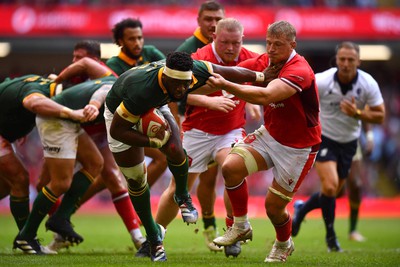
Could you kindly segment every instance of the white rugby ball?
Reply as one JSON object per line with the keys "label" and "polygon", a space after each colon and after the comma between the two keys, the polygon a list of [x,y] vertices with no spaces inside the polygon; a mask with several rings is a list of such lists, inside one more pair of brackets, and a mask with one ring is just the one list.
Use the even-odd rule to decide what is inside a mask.
{"label": "white rugby ball", "polygon": [[141,116],[136,126],[138,131],[150,137],[154,137],[160,131],[164,131],[167,129],[168,125],[166,120],[163,115],[158,109],[154,108],[152,108],[146,113]]}

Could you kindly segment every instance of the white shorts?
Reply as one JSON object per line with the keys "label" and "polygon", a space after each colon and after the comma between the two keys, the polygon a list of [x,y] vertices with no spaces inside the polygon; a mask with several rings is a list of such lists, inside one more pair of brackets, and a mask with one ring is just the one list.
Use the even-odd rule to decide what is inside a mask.
{"label": "white shorts", "polygon": [[[128,150],[131,146],[121,142],[111,137],[110,133],[110,129],[111,125],[114,115],[108,108],[105,103],[105,108],[104,115],[107,132],[107,138],[109,147],[111,151],[111,152],[115,153],[122,152]],[[158,109],[163,113],[164,117],[166,113],[168,113],[172,116],[171,112],[168,106],[166,104]]]}
{"label": "white shorts", "polygon": [[111,151],[111,152],[116,153],[128,150],[131,146],[123,143],[111,137],[110,133],[110,129],[111,125],[114,115],[107,107],[105,103],[104,106],[105,106],[104,115],[107,133],[107,138],[109,147]]}
{"label": "white shorts", "polygon": [[243,139],[245,135],[244,129],[240,128],[231,131],[224,135],[217,135],[209,134],[203,131],[196,129],[192,129],[183,133],[183,146],[187,153],[189,160],[191,163],[189,169],[189,173],[201,173],[207,170],[207,167],[210,161],[215,160],[216,155],[218,151],[224,148],[231,148],[233,144]]}
{"label": "white shorts", "polygon": [[276,141],[269,133],[264,126],[262,126],[253,133],[248,135],[245,139],[239,142],[236,146],[245,147],[250,147],[254,149],[263,156],[264,159],[267,164],[268,168],[274,167],[273,170],[274,178],[278,183],[281,186],[286,190],[290,192],[296,192],[306,175],[310,170],[314,163],[316,155],[318,151],[313,151],[312,147],[299,149],[285,146]]}
{"label": "white shorts", "polygon": [[0,157],[2,157],[6,155],[14,153],[14,151],[10,142],[9,142],[1,136],[0,137]]}
{"label": "white shorts", "polygon": [[40,137],[43,147],[44,158],[76,159],[77,150],[78,146],[78,140],[79,134],[84,133],[79,124],[71,121],[64,120],[57,118],[52,118],[37,116],[36,119],[36,124]]}

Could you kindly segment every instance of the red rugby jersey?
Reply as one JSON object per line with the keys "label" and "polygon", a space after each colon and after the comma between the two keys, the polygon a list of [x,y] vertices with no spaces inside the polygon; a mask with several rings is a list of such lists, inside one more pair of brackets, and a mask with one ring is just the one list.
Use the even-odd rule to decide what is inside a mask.
{"label": "red rugby jersey", "polygon": [[[208,109],[204,107],[186,105],[185,118],[181,125],[184,132],[194,128],[215,135],[223,135],[235,129],[244,127],[245,123],[245,106],[246,102],[226,92],[221,90],[208,95],[209,96],[221,96],[223,95],[235,101],[236,107],[228,113]],[[259,54],[248,50],[242,47],[237,61],[233,62],[229,65],[219,62],[212,48],[212,44],[208,44],[191,55],[194,60],[205,60],[215,64],[226,66],[234,66],[243,61],[252,58],[257,57]]]}
{"label": "red rugby jersey", "polygon": [[[321,128],[319,120],[319,101],[318,92],[313,71],[306,60],[298,54],[295,54],[284,66],[279,74],[279,79],[296,89],[297,93],[285,100],[264,106],[264,125],[271,135],[280,143],[284,145],[296,148],[302,148],[315,145],[321,143]],[[237,65],[256,71],[262,71],[267,67],[269,62],[267,53],[258,57],[242,62]]]}

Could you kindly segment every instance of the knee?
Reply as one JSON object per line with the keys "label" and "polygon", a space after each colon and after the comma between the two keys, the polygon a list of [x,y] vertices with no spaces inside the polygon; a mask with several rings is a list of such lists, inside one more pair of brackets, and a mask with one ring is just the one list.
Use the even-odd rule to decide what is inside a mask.
{"label": "knee", "polygon": [[146,168],[144,160],[143,162],[131,167],[120,167],[120,169],[124,176],[127,181],[129,188],[133,190],[137,190],[141,189],[145,187],[147,183],[147,173]]}
{"label": "knee", "polygon": [[286,208],[276,204],[272,202],[266,202],[265,205],[266,213],[268,217],[274,225],[278,225],[283,223],[287,220],[288,216],[287,211],[286,213]]}
{"label": "knee", "polygon": [[63,179],[65,180],[61,180],[51,181],[48,186],[52,191],[55,195],[59,196],[67,192],[71,185],[72,181],[72,179]]}
{"label": "knee", "polygon": [[240,177],[238,168],[236,167],[238,166],[229,161],[225,161],[221,167],[222,174],[227,185],[232,182],[239,182],[245,177]]}
{"label": "knee", "polygon": [[99,156],[94,156],[91,158],[87,158],[83,161],[81,161],[83,168],[86,171],[93,177],[100,175],[103,169],[104,161],[103,157]]}
{"label": "knee", "polygon": [[158,157],[153,158],[153,159],[152,163],[156,165],[157,165],[158,168],[163,169],[165,170],[167,167],[167,160],[164,154],[162,154]]}
{"label": "knee", "polygon": [[12,181],[13,186],[23,187],[25,188],[29,187],[30,182],[29,177],[29,173],[24,169],[20,169],[16,174],[12,179],[13,179],[13,183]]}
{"label": "knee", "polygon": [[336,197],[337,193],[337,188],[338,190],[337,186],[330,184],[331,185],[327,185],[323,186],[322,192],[325,196],[330,197]]}
{"label": "knee", "polygon": [[24,169],[20,169],[15,172],[10,178],[10,183],[11,187],[10,190],[11,194],[16,195],[28,195],[29,193],[29,187],[30,183],[29,176],[28,172]]}
{"label": "knee", "polygon": [[[122,176],[118,167],[105,164],[101,172],[101,179],[95,183],[102,184],[104,188],[105,186],[109,188],[110,190],[110,187],[115,188],[123,188],[124,184],[122,180]],[[97,177],[96,180],[98,179]]]}

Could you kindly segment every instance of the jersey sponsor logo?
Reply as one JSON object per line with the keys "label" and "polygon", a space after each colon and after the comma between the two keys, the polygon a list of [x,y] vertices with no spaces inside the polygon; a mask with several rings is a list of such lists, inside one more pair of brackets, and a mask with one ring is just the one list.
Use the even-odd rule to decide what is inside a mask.
{"label": "jersey sponsor logo", "polygon": [[230,98],[234,98],[235,96],[232,94],[224,90],[221,90],[223,96],[230,99]]}
{"label": "jersey sponsor logo", "polygon": [[255,141],[256,139],[256,138],[255,134],[250,134],[242,141],[246,144],[249,144]]}
{"label": "jersey sponsor logo", "polygon": [[54,147],[48,146],[44,146],[43,149],[45,151],[50,152],[48,153],[58,154],[60,152],[61,148],[62,147]]}
{"label": "jersey sponsor logo", "polygon": [[[228,92],[224,90],[221,90],[223,96],[229,99],[231,99],[235,97],[233,94],[231,94]],[[235,105],[239,105],[240,104],[240,100],[236,99],[237,100],[233,100],[235,104]]]}
{"label": "jersey sponsor logo", "polygon": [[328,148],[323,148],[322,151],[321,149],[319,153],[320,157],[325,157],[326,156],[328,152]]}

